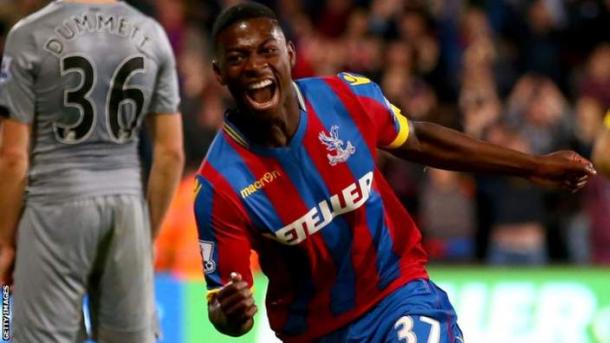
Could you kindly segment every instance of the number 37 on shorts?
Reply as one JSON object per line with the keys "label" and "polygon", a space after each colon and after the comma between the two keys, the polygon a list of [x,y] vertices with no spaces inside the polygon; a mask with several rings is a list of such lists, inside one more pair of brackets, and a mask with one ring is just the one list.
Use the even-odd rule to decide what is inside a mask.
{"label": "number 37 on shorts", "polygon": [[389,341],[395,343],[463,343],[462,337],[453,335],[452,332],[448,332],[446,328],[441,327],[442,324],[437,320],[429,317],[416,315],[406,315],[399,318],[394,324],[394,337]]}

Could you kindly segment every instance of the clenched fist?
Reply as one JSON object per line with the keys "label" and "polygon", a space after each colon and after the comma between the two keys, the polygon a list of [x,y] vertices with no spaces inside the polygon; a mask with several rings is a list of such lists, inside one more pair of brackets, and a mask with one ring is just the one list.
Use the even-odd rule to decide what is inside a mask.
{"label": "clenched fist", "polygon": [[208,304],[210,320],[218,330],[228,335],[235,336],[240,336],[248,332],[253,326],[253,318],[257,311],[252,292],[246,282],[242,280],[242,276],[238,273],[231,273],[231,280],[214,295]]}
{"label": "clenched fist", "polygon": [[576,153],[572,151],[559,151],[548,155],[539,156],[539,162],[534,174],[530,176],[530,180],[535,183],[540,185],[558,188],[563,188],[575,192],[581,189],[587,182],[590,176],[596,175],[596,172],[591,162]]}

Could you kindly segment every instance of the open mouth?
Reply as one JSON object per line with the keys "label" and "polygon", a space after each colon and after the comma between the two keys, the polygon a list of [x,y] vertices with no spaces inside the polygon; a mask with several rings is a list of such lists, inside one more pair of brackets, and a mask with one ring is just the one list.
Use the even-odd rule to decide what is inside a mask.
{"label": "open mouth", "polygon": [[279,96],[276,85],[274,81],[270,79],[259,81],[248,85],[246,93],[246,98],[250,105],[256,110],[265,110],[273,107],[277,103]]}

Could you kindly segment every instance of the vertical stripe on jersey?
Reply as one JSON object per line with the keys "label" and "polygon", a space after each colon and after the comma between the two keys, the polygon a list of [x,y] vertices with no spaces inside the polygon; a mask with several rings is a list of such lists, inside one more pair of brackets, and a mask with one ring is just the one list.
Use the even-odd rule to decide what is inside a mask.
{"label": "vertical stripe on jersey", "polygon": [[[386,218],[371,218],[369,215],[368,220],[369,228],[373,228],[376,222],[384,225],[379,227],[383,230],[373,233],[375,243],[378,248],[378,255],[382,255],[384,259],[378,260],[378,267],[385,272],[380,276],[380,282],[379,287],[382,289],[389,285],[392,281],[400,276],[400,268],[401,258],[403,251],[396,248],[396,244],[401,245],[403,244],[393,239],[396,234],[393,229],[387,225]],[[356,96],[350,87],[338,78],[327,78],[326,83],[334,91],[331,93],[338,97],[338,100],[343,104],[342,108],[349,113],[349,117],[348,124],[355,124],[361,134],[370,128],[370,124],[366,119],[370,117],[364,111]],[[375,169],[374,187],[375,192],[371,194],[372,201],[374,197],[378,198],[379,206],[385,207],[386,205],[379,191],[380,189],[379,185],[384,183],[380,173]],[[362,97],[371,109],[376,107],[378,112],[389,116],[388,109],[386,104],[378,101],[369,97]],[[369,149],[368,153],[372,161],[375,161],[377,153],[376,146],[368,145]],[[383,211],[374,211],[372,207],[367,207],[367,214],[372,213],[383,213],[387,214],[388,208]],[[358,167],[358,165],[353,163],[349,166]],[[376,140],[371,140],[371,144],[375,144]],[[341,119],[348,119],[342,116]],[[405,209],[401,210],[406,213]],[[379,252],[381,248],[382,253]]]}
{"label": "vertical stripe on jersey", "polygon": [[[354,297],[357,305],[366,302],[371,295],[367,290],[374,288],[378,281],[376,268],[370,268],[370,262],[377,260],[369,232],[365,226],[365,210],[361,208],[355,211],[348,213],[334,219],[334,221],[340,220],[348,223],[351,229],[352,241],[343,243],[351,243],[350,248],[343,250],[349,259],[344,262],[342,268],[346,272],[356,271],[356,275],[348,289],[355,291]],[[321,115],[318,111],[323,111],[323,107],[316,106],[308,99],[307,106],[311,122],[309,131],[304,142],[306,150],[315,164],[315,168],[323,179],[332,194],[341,194],[346,183],[339,183],[335,180],[348,180],[350,184],[358,181],[353,172],[344,162],[331,167],[323,145],[318,138],[318,134],[324,131],[327,135],[329,130],[324,127],[323,123],[320,119]],[[338,291],[342,287],[340,283],[336,285]],[[352,277],[348,274],[344,278]],[[341,135],[341,129],[338,134]]]}
{"label": "vertical stripe on jersey", "polygon": [[[374,130],[371,130],[371,126],[367,126],[368,131],[374,131],[377,140],[371,142],[376,143],[376,146],[381,146],[386,147],[392,143],[401,144],[405,141],[398,139],[401,133],[401,124],[407,124],[407,119],[400,112],[399,108],[393,105],[386,99],[378,85],[366,78],[362,78],[362,83],[353,83],[353,75],[344,73],[341,73],[337,76],[351,84],[350,91],[356,95],[363,108],[366,109],[368,117],[374,116],[372,126]],[[405,139],[408,135],[408,124],[405,131],[402,131]],[[376,149],[373,145],[372,149]]]}
{"label": "vertical stripe on jersey", "polygon": [[[219,144],[224,144],[221,150],[224,152],[222,157],[208,159],[208,163],[213,166],[216,170],[223,170],[223,176],[227,181],[234,193],[239,197],[242,189],[258,180],[258,178],[248,169],[246,164],[242,157],[237,151],[241,147],[223,132],[219,137]],[[248,212],[251,221],[257,227],[263,227],[267,228],[283,226],[282,221],[264,192],[258,191],[248,195],[249,202],[243,201]],[[241,170],[236,170],[235,164],[236,160]],[[248,179],[243,181],[244,174]],[[260,220],[265,218],[265,222]]]}
{"label": "vertical stripe on jersey", "polygon": [[[286,320],[283,331],[289,335],[302,334],[307,330],[306,320],[308,315],[308,309],[314,293],[314,289],[326,289],[323,285],[333,279],[336,272],[331,268],[323,269],[317,268],[318,263],[328,266],[333,264],[325,261],[332,260],[323,238],[319,235],[311,235],[300,246],[283,249],[287,251],[299,249],[300,254],[294,252],[290,254],[297,260],[290,262],[309,267],[300,271],[294,280],[293,289],[297,290],[290,308],[290,315]],[[284,160],[284,165],[275,158],[255,155],[250,151],[234,142],[230,142],[255,178],[259,179],[266,173],[272,170],[277,170],[282,175],[256,192],[264,193],[280,218],[283,225],[271,227],[274,231],[292,222],[309,211],[304,199],[300,196],[299,188],[293,183],[298,179],[293,168],[297,163]],[[322,304],[329,304],[331,300],[330,293],[320,292],[317,298]],[[291,197],[292,203],[286,203],[286,194],[298,195]],[[284,166],[289,167],[290,174]]]}
{"label": "vertical stripe on jersey", "polygon": [[[330,300],[320,296],[315,303],[310,304],[311,308],[319,308],[325,306],[324,300],[330,307],[330,313],[335,316],[353,309],[355,305],[355,291],[354,287],[356,276],[353,266],[350,260],[353,235],[349,225],[343,216],[334,218],[328,225],[319,231],[332,259],[327,265],[334,265],[333,274],[328,276],[324,281],[330,291]],[[303,140],[304,150],[295,151],[297,160],[305,163],[299,165],[284,158],[280,158],[292,180],[299,180],[297,186],[301,189],[315,189],[310,192],[304,192],[304,199],[310,208],[316,207],[321,214],[320,202],[324,201],[326,205],[333,194],[339,194],[341,190],[329,175],[317,166],[325,167],[318,161],[314,161],[317,155],[311,151],[324,151],[323,145],[319,144],[317,136],[322,127],[315,115],[309,113],[313,110],[307,105],[307,112],[301,114],[307,118],[308,123]],[[334,180],[341,179],[353,180],[352,176],[346,169],[347,173],[338,173],[332,176]],[[323,198],[314,199],[311,194],[324,194]],[[327,161],[325,166],[329,167]]]}
{"label": "vertical stripe on jersey", "polygon": [[[252,243],[258,250],[261,267],[268,276],[271,282],[268,286],[268,293],[275,299],[282,298],[281,303],[275,303],[267,304],[270,322],[274,329],[293,334],[298,334],[306,330],[306,305],[310,296],[314,292],[309,270],[309,263],[305,251],[291,247],[286,247],[267,238],[260,237]],[[257,180],[256,175],[252,172],[241,155],[249,153],[224,133],[220,133],[214,143],[222,146],[214,151],[221,151],[222,155],[207,156],[207,165],[215,165],[223,170],[227,183],[227,188],[231,189],[246,212],[255,230],[263,230],[282,227],[283,222],[265,192],[261,189],[249,195],[246,199],[242,198],[240,192],[243,187]],[[287,320],[289,313],[296,312],[304,315]],[[242,167],[235,174],[231,173],[237,162]],[[248,176],[248,181],[239,180],[242,173]],[[265,207],[264,212],[255,213],[261,207]],[[300,299],[296,298],[295,293],[302,294]],[[258,218],[270,214],[271,218]],[[288,323],[287,329],[281,328]],[[294,284],[298,280],[303,280],[298,284]],[[246,201],[252,204],[249,207]]]}
{"label": "vertical stripe on jersey", "polygon": [[266,305],[270,323],[273,330],[284,335],[294,336],[304,334],[309,328],[307,321],[309,313],[308,308],[309,301],[313,296],[315,291],[310,264],[306,250],[280,244],[270,239],[262,239],[260,243],[260,251],[265,253],[259,254],[262,271],[268,276],[269,281]]}
{"label": "vertical stripe on jersey", "polygon": [[[205,230],[204,233],[216,243],[214,255],[216,264],[216,272],[219,277],[217,287],[225,284],[230,281],[230,273],[236,271],[241,273],[244,280],[252,285],[253,281],[249,263],[251,246],[250,241],[251,235],[248,229],[252,225],[248,220],[246,211],[241,205],[238,198],[230,191],[230,187],[226,180],[210,165],[206,165],[201,171],[203,181],[201,193],[209,190],[209,196],[205,193],[197,199],[205,202],[199,205],[207,206],[203,211],[208,213],[209,224],[214,230]],[[233,230],[233,232],[225,232],[218,234],[214,231],[220,227],[226,230]],[[234,214],[234,208],[226,205],[234,205],[241,214]],[[232,236],[228,242],[223,239],[228,236]],[[215,180],[213,186],[208,180]],[[221,193],[224,188],[225,193]]]}
{"label": "vertical stripe on jersey", "polygon": [[[200,191],[202,196],[196,197],[195,210],[196,219],[198,223],[206,223],[203,225],[211,225],[212,221],[212,214],[213,202],[215,194],[215,190],[212,184],[202,177],[198,175],[196,177],[201,187]],[[199,230],[199,240],[201,240],[213,243],[211,260],[216,262],[217,264],[219,260],[218,255],[218,249],[215,248],[218,244],[215,233],[211,230]],[[222,286],[223,282],[221,279],[218,266],[216,266],[216,270],[214,272],[205,274],[206,280],[207,289],[214,289]]]}
{"label": "vertical stripe on jersey", "polygon": [[[415,223],[408,212],[402,205],[387,182],[382,176],[380,171],[376,170],[379,190],[384,200],[384,203],[386,219],[394,245],[394,251],[403,256],[409,256],[409,259],[403,257],[400,262],[401,266],[401,270],[408,271],[410,266],[417,265],[423,266],[427,260],[427,254],[420,243],[421,239],[421,235],[420,231],[416,229]],[[410,251],[405,254],[405,250],[411,247]],[[405,229],[410,227],[410,230]]]}
{"label": "vertical stripe on jersey", "polygon": [[[318,102],[321,120],[327,130],[333,125],[339,125],[339,137],[345,142],[350,140],[363,142],[357,145],[359,149],[354,155],[345,162],[353,174],[357,178],[375,169],[375,161],[376,151],[374,147],[375,142],[369,133],[366,138],[363,133],[370,128],[357,120],[366,118],[359,103],[347,85],[337,78],[316,80],[317,100],[321,93],[325,95],[324,100]],[[379,276],[377,287],[383,289],[400,275],[399,264],[399,257],[394,253],[392,240],[384,219],[379,215],[384,212],[373,208],[375,202],[382,202],[379,194],[373,188],[364,213],[357,211],[353,216],[361,216],[353,220],[360,220],[366,223],[375,251],[369,252],[368,257],[374,259],[378,272],[383,271]],[[334,116],[324,115],[320,111],[324,110],[323,105],[333,109]],[[363,265],[372,261],[362,261]],[[348,128],[356,128],[356,130],[348,130]],[[380,204],[376,206],[384,206]]]}

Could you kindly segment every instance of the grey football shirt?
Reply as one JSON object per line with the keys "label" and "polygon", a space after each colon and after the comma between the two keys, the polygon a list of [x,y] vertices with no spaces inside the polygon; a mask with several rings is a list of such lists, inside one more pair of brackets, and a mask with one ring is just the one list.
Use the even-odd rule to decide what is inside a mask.
{"label": "grey football shirt", "polygon": [[151,113],[174,113],[178,111],[179,96],[174,57],[166,34],[158,23],[123,2],[107,4],[89,4],[55,1],[39,11],[23,19],[13,27],[7,37],[0,73],[0,104],[7,109],[12,119],[32,125],[31,163],[27,193],[28,200],[54,200],[84,196],[115,194],[141,194],[141,174],[137,150],[138,132],[144,117]]}

